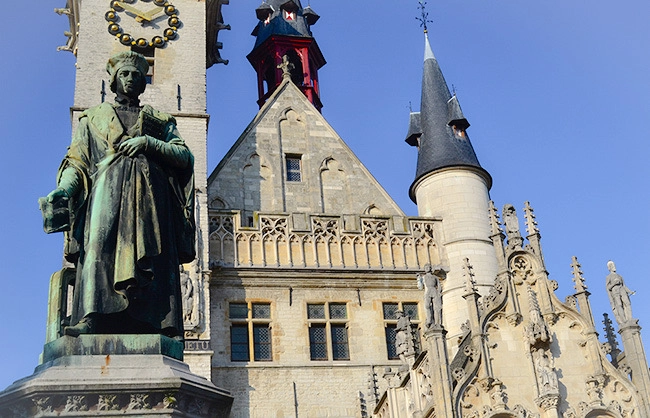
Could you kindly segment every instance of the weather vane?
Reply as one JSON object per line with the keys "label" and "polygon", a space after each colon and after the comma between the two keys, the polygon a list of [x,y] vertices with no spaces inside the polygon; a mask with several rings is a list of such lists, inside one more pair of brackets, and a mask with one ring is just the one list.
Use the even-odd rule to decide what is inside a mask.
{"label": "weather vane", "polygon": [[433,21],[428,19],[428,12],[425,11],[425,7],[427,2],[422,0],[418,0],[419,6],[418,6],[421,10],[421,17],[416,17],[416,20],[420,21],[420,26],[424,28],[424,32],[426,33],[428,32],[427,23],[432,23]]}

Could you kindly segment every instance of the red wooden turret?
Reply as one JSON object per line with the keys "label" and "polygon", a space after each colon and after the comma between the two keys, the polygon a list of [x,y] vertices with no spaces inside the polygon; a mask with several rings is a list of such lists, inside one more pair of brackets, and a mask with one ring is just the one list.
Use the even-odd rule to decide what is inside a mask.
{"label": "red wooden turret", "polygon": [[287,56],[292,81],[305,95],[312,104],[320,111],[322,107],[319,90],[318,71],[326,62],[310,30],[310,26],[318,20],[319,16],[309,7],[302,8],[299,0],[268,0],[255,10],[260,21],[252,34],[257,37],[254,49],[247,57],[257,72],[259,98],[258,103],[261,108],[268,98],[282,82],[283,66],[283,56]]}

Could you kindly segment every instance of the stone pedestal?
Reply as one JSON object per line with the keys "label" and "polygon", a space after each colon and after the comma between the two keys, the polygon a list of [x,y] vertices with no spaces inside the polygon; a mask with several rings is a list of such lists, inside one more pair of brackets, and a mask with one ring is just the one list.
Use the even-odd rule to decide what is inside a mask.
{"label": "stone pedestal", "polygon": [[182,356],[183,343],[158,335],[95,335],[97,336],[63,337],[44,346],[43,363],[37,367],[34,374],[16,382],[0,394],[0,417],[57,417],[61,416],[136,417],[148,416],[157,417],[228,417],[233,398],[228,391],[218,388],[211,382],[190,372],[188,365],[173,357]]}

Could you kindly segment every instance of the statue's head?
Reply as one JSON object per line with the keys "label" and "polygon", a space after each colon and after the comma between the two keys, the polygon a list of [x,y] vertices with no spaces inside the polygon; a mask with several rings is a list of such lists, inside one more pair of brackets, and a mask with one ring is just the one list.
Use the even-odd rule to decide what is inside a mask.
{"label": "statue's head", "polygon": [[126,97],[136,98],[143,93],[146,87],[146,77],[149,67],[145,57],[141,54],[131,51],[127,51],[115,55],[108,60],[106,69],[110,76],[110,87],[112,92],[125,95]]}
{"label": "statue's head", "polygon": [[615,273],[616,271],[616,267],[613,261],[612,262],[611,260],[607,262],[607,266],[608,270],[612,273]]}

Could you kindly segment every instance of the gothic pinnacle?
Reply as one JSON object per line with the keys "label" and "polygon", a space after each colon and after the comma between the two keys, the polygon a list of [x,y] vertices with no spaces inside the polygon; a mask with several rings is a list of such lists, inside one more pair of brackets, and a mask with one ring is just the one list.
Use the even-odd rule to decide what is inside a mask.
{"label": "gothic pinnacle", "polygon": [[533,208],[530,205],[529,201],[525,202],[524,212],[525,222],[528,235],[539,234],[539,230],[537,226],[537,221],[536,221]]}
{"label": "gothic pinnacle", "polygon": [[580,293],[587,290],[587,286],[586,286],[584,277],[582,276],[583,272],[581,271],[581,267],[576,256],[572,256],[572,261],[571,268],[572,266],[573,279],[575,286],[576,293]]}

